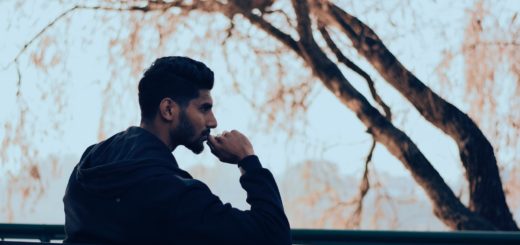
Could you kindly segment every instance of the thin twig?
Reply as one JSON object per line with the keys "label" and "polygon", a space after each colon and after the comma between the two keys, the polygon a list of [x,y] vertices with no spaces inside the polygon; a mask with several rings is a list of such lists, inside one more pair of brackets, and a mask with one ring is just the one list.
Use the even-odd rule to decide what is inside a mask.
{"label": "thin twig", "polygon": [[18,60],[15,60],[16,69],[17,73],[17,88],[16,97],[19,98],[21,94],[21,82],[22,78],[21,73],[19,62]]}
{"label": "thin twig", "polygon": [[226,44],[228,39],[227,38],[222,42],[223,48],[223,52],[224,58],[226,65],[226,69],[227,69],[230,76],[231,76],[232,82],[233,87],[239,95],[241,95],[244,100],[253,108],[257,108],[256,103],[246,96],[240,88],[235,72],[232,70],[229,59],[229,55],[227,50],[227,46]]}
{"label": "thin twig", "polygon": [[293,22],[292,24],[290,17],[283,11],[284,10],[278,9],[276,10],[267,10],[263,13],[266,14],[268,14],[279,13],[283,15],[286,21],[289,26],[290,27],[294,28]]}
{"label": "thin twig", "polygon": [[223,41],[222,39],[221,45],[224,46],[231,37],[233,34],[233,32],[235,25],[233,20],[231,16],[229,23],[229,27],[226,30],[226,36]]}
{"label": "thin twig", "polygon": [[325,40],[328,46],[331,50],[336,56],[338,60],[353,71],[355,72],[365,79],[369,87],[371,94],[374,99],[382,108],[385,114],[385,117],[390,121],[392,117],[392,114],[390,109],[378,94],[375,88],[374,83],[370,76],[362,69],[344,55],[334,42],[325,27],[325,24],[322,22],[318,22],[318,28],[320,32]]}
{"label": "thin twig", "polygon": [[372,160],[373,153],[375,149],[376,144],[376,140],[373,139],[370,149],[365,161],[364,172],[359,187],[359,192],[357,200],[357,204],[355,209],[352,214],[350,219],[352,222],[346,223],[353,223],[353,226],[359,228],[361,221],[362,214],[363,210],[363,203],[364,199],[368,192],[370,188],[369,175],[369,166]]}
{"label": "thin twig", "polygon": [[285,33],[279,29],[274,26],[270,23],[261,17],[252,13],[243,12],[242,14],[252,23],[257,26],[283,43],[288,47],[290,48],[298,54],[300,54],[301,50],[298,44],[290,35]]}
{"label": "thin twig", "polygon": [[7,64],[3,69],[5,70],[9,68],[13,63],[17,63],[17,62],[19,58],[34,41],[44,33],[58,21],[69,13],[79,8],[77,7],[79,6],[75,6],[62,13],[54,19],[48,24],[43,28],[25,44],[12,61]]}

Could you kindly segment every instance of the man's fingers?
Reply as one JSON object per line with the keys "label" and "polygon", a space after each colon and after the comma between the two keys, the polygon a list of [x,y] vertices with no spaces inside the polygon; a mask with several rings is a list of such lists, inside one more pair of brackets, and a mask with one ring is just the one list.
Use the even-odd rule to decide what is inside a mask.
{"label": "man's fingers", "polygon": [[227,131],[223,131],[221,135],[222,136],[226,136],[230,133]]}
{"label": "man's fingers", "polygon": [[212,153],[218,156],[221,148],[222,141],[220,137],[215,137],[211,135],[208,136],[208,141],[207,141]]}
{"label": "man's fingers", "polygon": [[212,137],[214,136],[209,136],[208,139],[207,143],[209,147],[212,154],[215,155],[220,161],[221,155],[220,157],[220,153],[215,147],[216,140]]}
{"label": "man's fingers", "polygon": [[212,152],[214,151],[214,145],[209,137],[211,137],[210,135],[208,138],[208,141],[206,142]]}
{"label": "man's fingers", "polygon": [[213,147],[218,146],[222,144],[222,140],[221,137],[217,136],[216,137],[211,135],[208,136],[208,141]]}
{"label": "man's fingers", "polygon": [[208,135],[208,144],[213,145],[216,143],[216,140],[214,136],[210,135]]}

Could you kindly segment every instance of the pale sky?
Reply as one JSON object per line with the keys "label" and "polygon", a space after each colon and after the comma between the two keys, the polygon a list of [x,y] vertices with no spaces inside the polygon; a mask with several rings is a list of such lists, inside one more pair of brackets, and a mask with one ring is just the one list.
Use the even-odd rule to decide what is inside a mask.
{"label": "pale sky", "polygon": [[[102,108],[102,92],[105,83],[110,82],[107,37],[92,32],[97,26],[91,11],[81,11],[71,15],[71,24],[67,30],[60,21],[48,31],[58,40],[67,35],[68,44],[66,50],[58,50],[51,48],[45,52],[65,52],[66,72],[60,66],[45,73],[28,64],[30,54],[37,49],[39,40],[32,44],[20,60],[24,97],[32,116],[26,119],[30,125],[35,124],[35,131],[27,139],[42,158],[50,154],[79,156],[87,146],[97,142],[98,129]],[[309,122],[305,135],[299,134],[288,140],[284,132],[276,127],[268,134],[255,129],[256,114],[240,96],[229,92],[231,78],[228,73],[217,47],[215,53],[202,60],[216,73],[216,86],[212,92],[215,103],[215,112],[220,125],[216,131],[237,129],[249,135],[257,153],[265,166],[277,174],[283,173],[286,168],[309,159],[325,160],[337,164],[342,173],[361,175],[371,138],[364,132],[365,128],[354,115],[320,84],[316,85],[317,96],[305,116]],[[466,9],[473,5],[473,1],[425,1],[410,1],[409,9],[401,7],[389,16],[400,28],[396,30],[388,21],[388,13],[367,9],[367,1],[343,2],[351,8],[353,13],[372,26],[398,58],[421,79],[435,90],[439,87],[436,83],[438,79],[434,69],[441,59],[443,50],[458,47],[463,37],[463,29],[467,22]],[[455,144],[439,130],[426,123],[395,90],[382,81],[380,77],[374,75],[376,86],[383,99],[392,107],[396,120],[406,116],[405,123],[397,123],[414,141],[449,184],[458,182],[462,175],[458,154]],[[56,3],[41,0],[22,5],[23,11],[13,10],[16,1],[6,0],[0,2],[0,67],[7,65],[19,51],[22,45],[65,8]],[[0,142],[6,137],[4,126],[7,122],[15,125],[18,112],[16,93],[16,69],[12,64],[7,70],[0,70],[0,124]],[[139,111],[135,87],[123,97],[123,107],[115,109],[124,115],[114,122],[109,131],[115,133],[139,123]],[[387,152],[382,145],[377,145],[373,160],[377,170],[397,176],[409,176],[403,165]],[[218,162],[207,150],[199,156],[194,156],[191,152],[180,148],[173,152],[181,166],[186,169],[199,164],[214,165]],[[16,175],[19,170],[22,152],[14,145],[9,152],[9,161],[0,163],[0,175],[9,172]],[[369,98],[368,89],[364,81],[350,72],[346,72],[347,78]],[[180,36],[177,43],[171,43],[179,51],[173,55],[190,55],[182,45],[194,45]],[[65,105],[61,111],[55,108],[56,103],[49,94],[60,93]],[[62,120],[63,134],[53,132],[55,118]],[[381,8],[390,10],[396,1],[381,1]],[[363,60],[358,63],[372,75],[374,70]],[[462,109],[467,110],[460,95],[460,100],[450,101]],[[252,80],[243,83],[247,90],[247,84],[263,83],[263,81]],[[464,85],[453,90],[453,94],[462,94]],[[513,6],[513,1],[499,1],[505,6]],[[149,66],[152,60],[143,60],[143,69]],[[125,85],[138,83],[134,78],[129,78]],[[417,10],[420,16],[412,16],[413,10]],[[75,163],[62,163],[71,168]],[[60,178],[68,178],[68,171]],[[0,180],[0,188],[7,188]],[[44,134],[45,129],[50,129],[48,134]],[[414,29],[414,24],[422,27]],[[240,78],[248,81],[248,76]],[[453,78],[462,81],[463,77]]]}

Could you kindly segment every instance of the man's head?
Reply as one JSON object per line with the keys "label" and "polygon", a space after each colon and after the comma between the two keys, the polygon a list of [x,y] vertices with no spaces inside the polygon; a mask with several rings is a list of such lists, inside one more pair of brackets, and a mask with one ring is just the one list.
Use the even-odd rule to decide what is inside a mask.
{"label": "man's head", "polygon": [[157,133],[161,139],[173,149],[178,145],[183,145],[197,154],[203,151],[203,141],[207,139],[210,129],[216,127],[217,123],[212,111],[213,102],[210,94],[214,81],[214,76],[212,71],[202,63],[186,57],[164,57],[157,59],[145,73],[139,83],[138,89],[139,102],[141,110],[141,120],[143,125]]}

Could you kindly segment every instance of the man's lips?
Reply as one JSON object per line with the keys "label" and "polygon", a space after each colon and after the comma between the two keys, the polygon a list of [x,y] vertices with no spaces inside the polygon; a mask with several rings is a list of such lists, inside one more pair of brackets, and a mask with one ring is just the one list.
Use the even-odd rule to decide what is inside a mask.
{"label": "man's lips", "polygon": [[210,131],[208,130],[204,132],[202,138],[201,136],[201,141],[207,141],[210,133]]}

